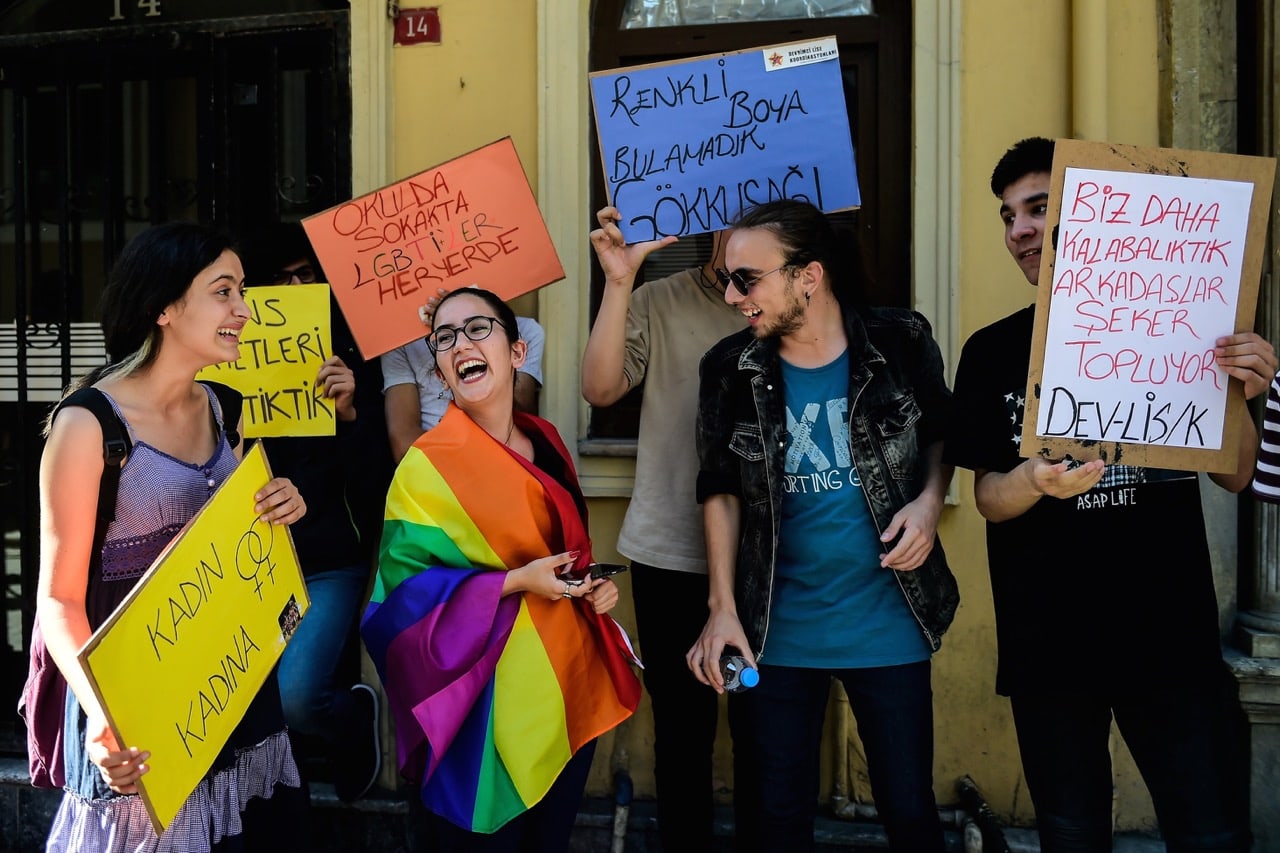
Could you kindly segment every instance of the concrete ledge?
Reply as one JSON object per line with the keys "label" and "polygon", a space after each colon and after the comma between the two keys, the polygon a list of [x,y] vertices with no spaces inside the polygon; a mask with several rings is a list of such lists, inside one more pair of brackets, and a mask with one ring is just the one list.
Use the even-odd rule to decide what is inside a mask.
{"label": "concrete ledge", "polygon": [[1236,630],[1237,638],[1237,643],[1247,657],[1257,659],[1275,659],[1280,658],[1280,635],[1273,633],[1259,630],[1243,625],[1238,625]]}
{"label": "concrete ledge", "polygon": [[1276,791],[1280,789],[1280,661],[1272,657],[1247,657],[1232,649],[1226,649],[1224,656],[1238,683],[1240,702],[1249,722],[1251,828],[1254,835],[1254,849],[1261,851],[1280,850],[1280,811],[1276,807]]}

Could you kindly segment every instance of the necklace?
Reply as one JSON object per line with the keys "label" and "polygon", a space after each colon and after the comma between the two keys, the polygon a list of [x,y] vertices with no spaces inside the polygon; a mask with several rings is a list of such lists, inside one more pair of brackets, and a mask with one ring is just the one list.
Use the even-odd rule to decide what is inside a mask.
{"label": "necklace", "polygon": [[503,442],[504,446],[509,446],[509,442],[513,433],[514,429],[514,417],[511,424],[506,437]]}

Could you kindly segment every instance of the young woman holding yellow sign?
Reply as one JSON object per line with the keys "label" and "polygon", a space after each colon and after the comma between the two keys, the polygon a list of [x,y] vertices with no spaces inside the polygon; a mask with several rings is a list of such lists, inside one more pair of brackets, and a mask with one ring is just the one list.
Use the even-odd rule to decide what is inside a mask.
{"label": "young woman holding yellow sign", "polygon": [[[238,423],[225,423],[216,391],[193,378],[201,368],[238,357],[238,338],[248,319],[241,262],[225,238],[194,224],[174,223],[151,228],[127,244],[113,269],[103,297],[102,322],[109,362],[74,384],[69,393],[92,387],[104,397],[127,432],[130,447],[119,471],[114,506],[98,507],[105,466],[103,422],[81,400],[64,398],[52,415],[40,472],[41,554],[37,615],[49,654],[68,685],[61,735],[62,783],[67,791],[49,834],[47,850],[147,851],[161,848],[137,791],[137,780],[148,771],[148,745],[118,744],[76,656],[80,648],[125,597],[164,548],[239,463]],[[282,818],[306,803],[285,731],[274,674],[267,681],[219,756],[163,835],[163,849],[194,851],[293,848],[298,822]],[[289,525],[305,515],[305,504],[291,481],[276,477],[255,494],[255,511],[270,522]]]}

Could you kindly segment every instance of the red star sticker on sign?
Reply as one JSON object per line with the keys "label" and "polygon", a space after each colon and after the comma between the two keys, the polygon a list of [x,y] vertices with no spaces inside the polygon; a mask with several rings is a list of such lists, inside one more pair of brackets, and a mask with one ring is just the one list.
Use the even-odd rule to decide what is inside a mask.
{"label": "red star sticker on sign", "polygon": [[780,66],[782,62],[784,57],[776,52],[768,58],[770,63],[775,66]]}

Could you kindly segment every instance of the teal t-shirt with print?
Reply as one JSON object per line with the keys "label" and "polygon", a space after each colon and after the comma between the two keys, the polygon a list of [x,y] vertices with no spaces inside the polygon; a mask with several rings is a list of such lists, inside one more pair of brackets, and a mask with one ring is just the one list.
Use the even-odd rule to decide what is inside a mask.
{"label": "teal t-shirt with print", "polygon": [[931,651],[912,614],[892,570],[880,566],[880,538],[850,453],[848,399],[849,359],[847,351],[830,364],[812,370],[782,363],[787,433],[781,524],[773,597],[763,660],[772,665],[817,668],[857,668],[906,664],[927,660]]}

